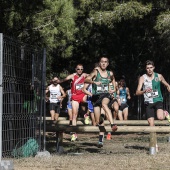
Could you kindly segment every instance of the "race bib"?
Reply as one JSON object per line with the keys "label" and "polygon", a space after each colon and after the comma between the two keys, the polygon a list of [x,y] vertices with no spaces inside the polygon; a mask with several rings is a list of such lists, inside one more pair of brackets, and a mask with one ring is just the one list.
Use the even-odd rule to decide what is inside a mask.
{"label": "race bib", "polygon": [[120,100],[123,104],[124,103],[126,102],[126,98],[122,98],[121,96]]}
{"label": "race bib", "polygon": [[124,97],[122,100],[122,102],[125,102],[126,101]]}
{"label": "race bib", "polygon": [[57,99],[57,94],[51,94],[51,99]]}
{"label": "race bib", "polygon": [[151,98],[155,98],[159,97],[158,92],[158,90],[152,90],[152,92],[148,93],[147,92],[147,97]]}
{"label": "race bib", "polygon": [[76,90],[81,90],[83,88],[84,84],[83,83],[81,84],[76,84]]}
{"label": "race bib", "polygon": [[108,84],[103,84],[99,86],[97,86],[97,93],[107,93],[109,91]]}

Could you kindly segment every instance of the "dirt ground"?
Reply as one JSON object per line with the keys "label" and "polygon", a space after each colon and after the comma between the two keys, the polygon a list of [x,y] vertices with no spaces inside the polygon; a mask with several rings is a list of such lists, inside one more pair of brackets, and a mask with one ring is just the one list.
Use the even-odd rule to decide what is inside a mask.
{"label": "dirt ground", "polygon": [[18,159],[14,160],[14,166],[15,170],[80,170],[88,170],[86,169],[95,170],[102,170],[105,168],[115,170],[170,170],[169,157],[170,159],[170,142],[168,142],[168,138],[170,134],[157,134],[158,144],[159,148],[159,152],[155,155],[149,155],[149,135],[144,133],[128,134],[123,133],[119,134],[117,133],[113,134],[111,140],[104,140],[104,144],[103,148],[98,148],[97,145],[98,138],[98,134],[84,134],[78,134],[78,141],[70,142],[70,134],[64,134],[64,138],[63,142],[64,152],[63,154],[58,154],[55,152],[56,146],[54,137],[47,136],[47,149],[51,154],[51,156],[47,158],[43,157],[27,158]]}

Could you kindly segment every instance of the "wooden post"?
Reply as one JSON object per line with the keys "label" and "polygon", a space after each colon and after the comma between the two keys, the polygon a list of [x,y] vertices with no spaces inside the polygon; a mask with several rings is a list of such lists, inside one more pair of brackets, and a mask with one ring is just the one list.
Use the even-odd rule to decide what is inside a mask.
{"label": "wooden post", "polygon": [[168,138],[168,142],[170,142],[170,135]]}
{"label": "wooden post", "polygon": [[59,131],[56,131],[56,151],[58,154],[62,154],[64,152],[63,145],[63,132]]}
{"label": "wooden post", "polygon": [[156,145],[157,143],[156,132],[152,132],[150,133],[150,137],[149,150],[149,154],[151,155],[155,155],[156,153]]}

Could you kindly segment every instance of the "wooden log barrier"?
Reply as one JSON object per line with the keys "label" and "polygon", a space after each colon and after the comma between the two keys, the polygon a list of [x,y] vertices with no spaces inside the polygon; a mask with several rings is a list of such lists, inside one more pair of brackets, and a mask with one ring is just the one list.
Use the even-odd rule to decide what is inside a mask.
{"label": "wooden log barrier", "polygon": [[[118,125],[134,125],[138,126],[141,125],[147,125],[148,127],[148,122],[145,120],[130,120],[124,121],[116,120],[114,123]],[[69,120],[61,119],[57,120],[59,121],[47,120],[46,119],[46,124],[53,124],[55,127],[58,123],[58,125],[62,124],[60,125],[69,125]],[[156,120],[155,123],[156,127],[157,125],[166,126],[170,126],[170,122],[169,124],[166,120],[162,121]],[[77,123],[77,125],[84,125],[84,120],[82,119],[83,120],[78,120]],[[110,122],[106,120],[104,121],[105,125],[110,125]],[[90,123],[91,125],[91,122]]]}
{"label": "wooden log barrier", "polygon": [[[75,126],[71,126],[59,124],[46,124],[46,131],[49,132],[63,131],[64,132],[86,132],[90,133],[99,132],[99,128],[100,127],[94,126],[85,126],[79,125]],[[165,133],[170,133],[170,126],[152,126],[154,127],[146,126],[118,126],[118,130],[115,132],[125,132],[129,133],[134,132],[132,133],[143,132],[148,133],[152,132]],[[106,125],[108,126],[101,126],[100,128],[104,130],[101,131],[106,132],[110,132],[112,131],[110,125]]]}
{"label": "wooden log barrier", "polygon": [[[62,142],[63,136],[63,132],[67,132],[86,133],[98,133],[99,131],[104,132],[112,132],[110,124],[108,121],[105,121],[106,126],[100,126],[84,125],[83,119],[79,119],[77,122],[77,126],[69,126],[69,120],[63,119],[59,119],[58,121],[46,120],[46,131],[49,132],[56,132],[56,150],[58,153],[62,153],[63,151]],[[151,155],[155,155],[156,153],[156,146],[157,142],[156,133],[170,133],[170,127],[167,121],[166,120],[162,121],[155,121],[155,125],[159,125],[157,126],[148,126],[148,122],[145,120],[134,120],[120,121],[118,120],[114,122],[118,125],[118,130],[115,132],[114,133],[118,132],[127,133],[137,133],[141,132],[146,133],[150,133],[149,153]]]}
{"label": "wooden log barrier", "polygon": [[[116,119],[115,124],[120,125],[138,125],[136,126],[141,125],[147,125],[148,127],[148,121],[146,120],[129,120],[123,121],[117,120]],[[51,117],[46,117],[46,121],[48,124],[48,120],[51,124],[51,121],[55,123],[67,125],[69,124],[69,121],[67,117],[59,117],[58,121],[55,121],[51,120]],[[155,125],[159,125],[170,126],[170,122],[169,124],[167,120],[159,121],[161,120],[155,120],[154,123],[155,121]],[[77,125],[84,125],[84,118],[77,118]],[[105,125],[107,125],[111,123],[107,120],[104,121]]]}

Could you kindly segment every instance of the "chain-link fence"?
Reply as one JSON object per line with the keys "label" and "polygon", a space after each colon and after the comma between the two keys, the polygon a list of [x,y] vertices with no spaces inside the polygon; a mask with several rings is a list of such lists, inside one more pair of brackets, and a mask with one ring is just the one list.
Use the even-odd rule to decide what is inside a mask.
{"label": "chain-link fence", "polygon": [[2,118],[2,157],[11,157],[16,156],[17,149],[21,148],[30,138],[36,140],[40,147],[41,144],[41,124],[38,122],[42,116],[43,109],[43,105],[42,101],[44,97],[43,91],[44,91],[43,87],[45,79],[42,78],[43,72],[43,50],[30,47],[26,45],[21,44],[14,40],[8,37],[2,36],[1,41],[2,47],[3,49],[0,57],[2,60],[2,87],[3,91]]}

